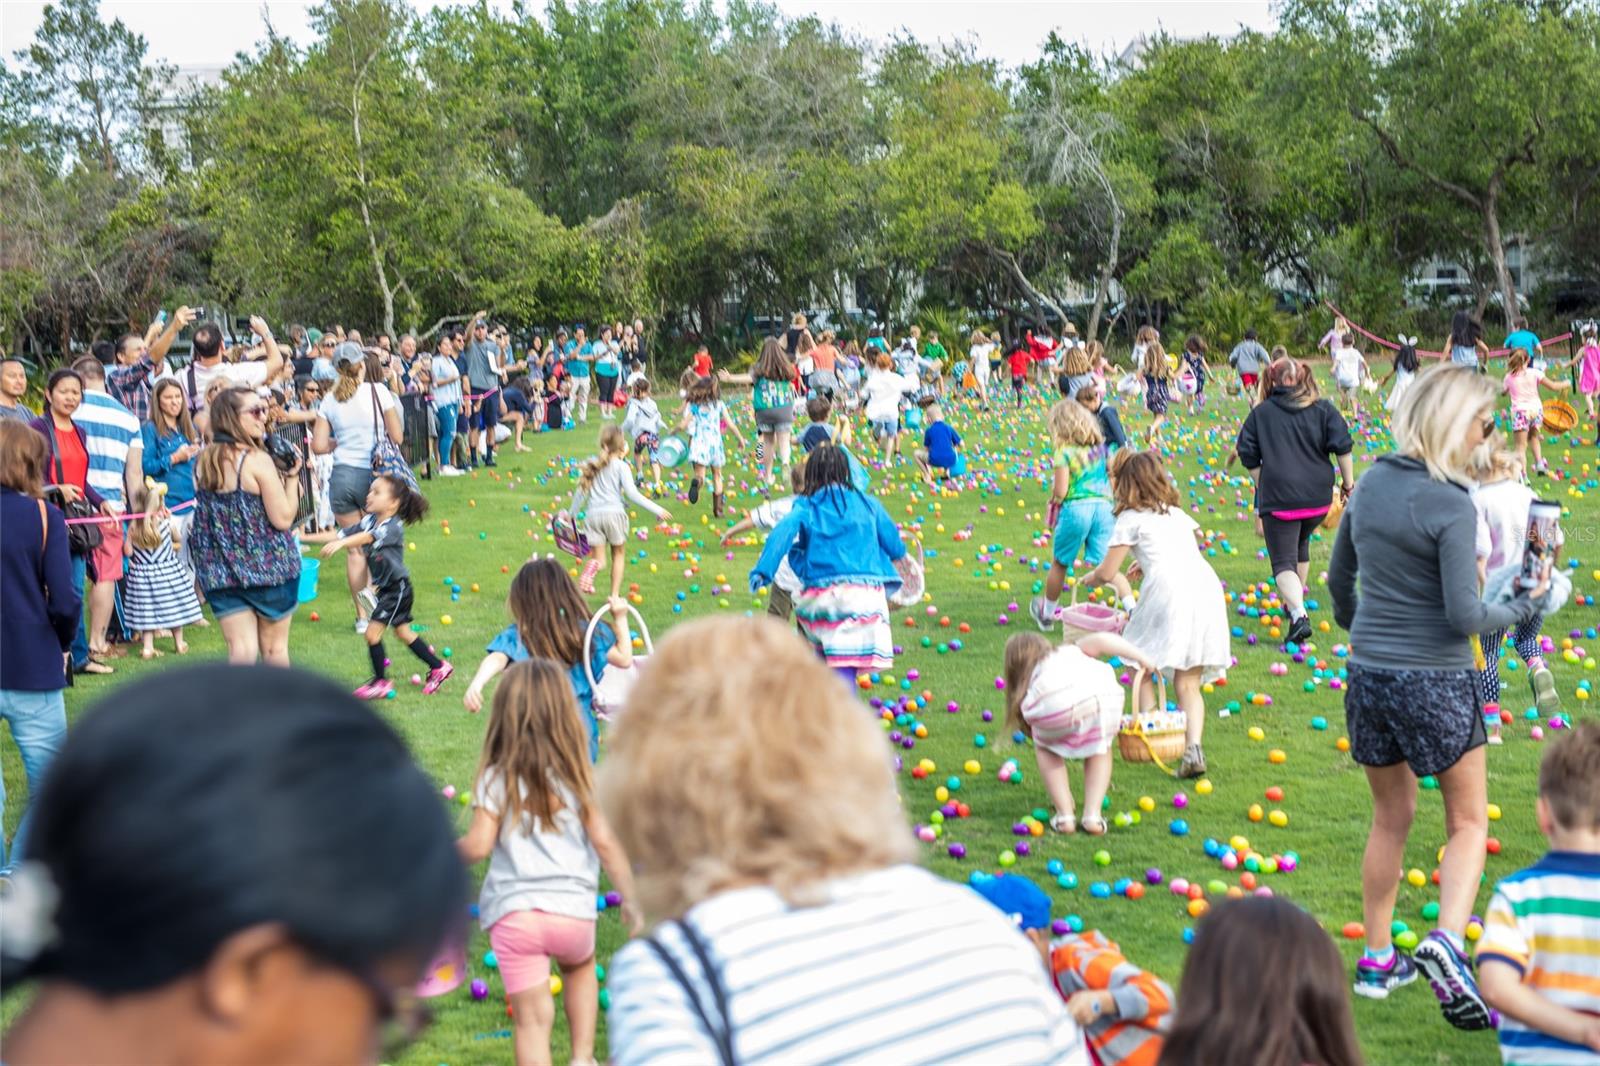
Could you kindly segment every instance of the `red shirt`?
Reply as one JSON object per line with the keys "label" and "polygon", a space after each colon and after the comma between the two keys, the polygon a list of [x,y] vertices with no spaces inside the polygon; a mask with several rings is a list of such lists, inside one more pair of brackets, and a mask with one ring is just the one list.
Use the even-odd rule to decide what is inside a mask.
{"label": "red shirt", "polygon": [[710,377],[712,370],[712,360],[708,352],[702,351],[694,353],[692,366],[697,376],[704,377]]}
{"label": "red shirt", "polygon": [[1027,351],[1019,347],[1007,357],[1012,377],[1021,377],[1026,376],[1031,359]]}
{"label": "red shirt", "polygon": [[55,439],[56,449],[60,456],[61,472],[57,473],[54,461],[50,462],[46,480],[60,478],[60,483],[70,484],[85,492],[87,488],[88,455],[75,427],[64,430],[57,427],[51,421]]}

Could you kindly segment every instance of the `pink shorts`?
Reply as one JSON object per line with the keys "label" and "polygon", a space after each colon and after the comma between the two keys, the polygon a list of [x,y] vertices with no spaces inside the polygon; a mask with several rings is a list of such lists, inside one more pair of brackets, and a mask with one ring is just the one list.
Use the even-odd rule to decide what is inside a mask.
{"label": "pink shorts", "polygon": [[595,956],[596,921],[578,919],[534,910],[511,913],[494,924],[489,931],[489,937],[507,994],[514,995],[548,982],[550,975],[550,958],[554,959],[564,967],[582,964]]}
{"label": "pink shorts", "polygon": [[125,526],[119,521],[103,521],[98,526],[102,535],[102,543],[91,551],[95,581],[100,582],[116,581],[124,577],[124,544]]}

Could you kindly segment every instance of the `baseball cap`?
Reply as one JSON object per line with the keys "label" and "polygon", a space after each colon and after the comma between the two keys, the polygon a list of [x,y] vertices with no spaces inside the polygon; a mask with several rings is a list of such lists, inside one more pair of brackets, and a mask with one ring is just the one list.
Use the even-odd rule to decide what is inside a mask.
{"label": "baseball cap", "polygon": [[1019,874],[991,876],[976,873],[970,883],[973,890],[1008,916],[1023,930],[1048,929],[1051,924],[1051,902],[1049,896],[1031,879]]}
{"label": "baseball cap", "polygon": [[357,364],[365,361],[365,354],[361,345],[351,341],[341,342],[335,349],[334,358],[335,365]]}
{"label": "baseball cap", "polygon": [[307,342],[312,345],[317,344],[321,339],[323,335],[321,330],[314,328],[308,328],[306,331]]}

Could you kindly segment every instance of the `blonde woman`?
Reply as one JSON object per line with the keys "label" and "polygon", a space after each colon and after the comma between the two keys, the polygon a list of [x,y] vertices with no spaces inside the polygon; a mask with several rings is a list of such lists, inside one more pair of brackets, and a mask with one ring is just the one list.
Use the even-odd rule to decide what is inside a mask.
{"label": "blonde woman", "polygon": [[[678,626],[657,648],[611,738],[597,781],[598,802],[636,870],[638,901],[655,935],[626,945],[611,961],[609,1051],[614,1062],[844,1061],[887,1056],[902,1065],[976,1057],[1006,1063],[1087,1063],[1084,1039],[1047,980],[1037,953],[1011,921],[968,888],[919,869],[904,824],[881,731],[810,650],[777,621],[723,618]],[[796,817],[795,797],[806,796],[804,817]],[[706,767],[707,773],[684,775],[685,764]],[[936,954],[938,966],[918,964]]]}
{"label": "blonde woman", "polygon": [[[381,431],[397,446],[404,439],[398,401],[384,385],[366,380],[368,363],[363,349],[354,342],[343,342],[335,350],[334,360],[338,376],[330,394],[323,399],[313,428],[312,452],[333,457],[327,496],[337,528],[347,528],[361,521],[372,480],[372,453]],[[346,552],[347,581],[357,614],[356,632],[364,632],[373,600],[367,592],[369,578],[365,554],[358,552]]]}
{"label": "blonde woman", "polygon": [[[1365,768],[1374,811],[1362,868],[1366,950],[1357,965],[1355,992],[1377,1000],[1415,979],[1418,968],[1428,977],[1448,1022],[1461,1029],[1487,1029],[1494,1023],[1476,985],[1462,939],[1483,872],[1487,836],[1485,742],[1470,637],[1531,620],[1546,585],[1502,606],[1480,600],[1475,550],[1476,521],[1468,465],[1472,453],[1494,435],[1495,387],[1469,367],[1440,367],[1419,375],[1396,412],[1393,429],[1397,453],[1380,457],[1359,483],[1340,524],[1328,574],[1336,621],[1353,637],[1345,707],[1352,757]],[[1417,778],[1435,774],[1444,802],[1447,840],[1440,866],[1439,924],[1408,958],[1395,952],[1389,937],[1397,890],[1395,872],[1402,864],[1416,805]]]}

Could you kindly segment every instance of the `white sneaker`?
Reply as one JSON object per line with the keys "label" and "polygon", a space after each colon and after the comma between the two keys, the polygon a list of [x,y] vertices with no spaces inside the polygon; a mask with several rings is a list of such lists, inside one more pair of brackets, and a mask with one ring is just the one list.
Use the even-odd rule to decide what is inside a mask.
{"label": "white sneaker", "polygon": [[354,623],[354,632],[359,635],[365,633],[369,623],[367,619],[357,618]]}
{"label": "white sneaker", "polygon": [[444,477],[455,477],[464,476],[464,471],[450,465],[445,465],[440,467],[440,475]]}

